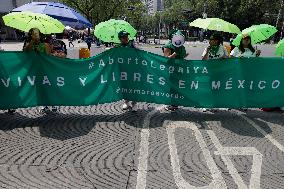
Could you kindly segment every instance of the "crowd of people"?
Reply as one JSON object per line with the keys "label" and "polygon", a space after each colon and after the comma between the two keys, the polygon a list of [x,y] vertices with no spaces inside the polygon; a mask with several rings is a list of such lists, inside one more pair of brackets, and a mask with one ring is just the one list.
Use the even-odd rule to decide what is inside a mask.
{"label": "crowd of people", "polygon": [[[249,35],[243,35],[239,46],[237,47],[232,46],[229,50],[223,46],[223,36],[219,33],[213,33],[209,40],[209,44],[204,50],[202,54],[202,60],[220,59],[235,58],[242,58],[257,57],[261,55],[261,51],[252,46],[251,39]],[[63,58],[67,58],[67,51],[66,44],[61,40],[56,39],[55,37],[50,35],[48,36],[42,35],[40,31],[36,28],[34,28],[29,31],[24,43],[23,51],[33,51],[39,53],[43,53]],[[162,48],[164,56],[169,58],[176,59],[185,59],[189,55],[186,51],[186,49],[184,46],[184,37],[182,33],[178,30],[173,30],[169,36],[169,42]],[[121,31],[117,34],[120,41],[120,44],[115,45],[115,47],[130,48],[137,48],[134,41],[129,39],[129,33],[125,31]],[[122,110],[126,110],[137,111],[136,102],[129,101],[125,100],[122,106]],[[51,107],[51,111],[49,107],[45,107],[41,110],[45,113],[52,111],[54,112],[58,111],[56,107]],[[165,106],[167,111],[176,111],[178,108],[178,106],[174,105]],[[86,42],[90,50],[92,41],[91,37],[86,36]],[[74,44],[72,43],[76,37],[72,35],[69,38],[69,47]],[[8,110],[8,113],[13,114],[16,110]],[[274,109],[264,109],[262,110],[269,111]],[[203,111],[207,111],[207,109],[202,109]]]}

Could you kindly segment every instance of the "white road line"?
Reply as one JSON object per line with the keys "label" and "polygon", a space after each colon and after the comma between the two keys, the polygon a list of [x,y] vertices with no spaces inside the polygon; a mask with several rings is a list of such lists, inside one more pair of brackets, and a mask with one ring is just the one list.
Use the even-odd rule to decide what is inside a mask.
{"label": "white road line", "polygon": [[[284,146],[281,144],[269,134],[259,126],[253,121],[247,117],[243,115],[239,114],[236,115],[238,115],[245,120],[251,125],[267,139],[275,146],[281,151],[284,152]],[[264,122],[269,126],[273,125],[272,124],[272,123],[265,121],[261,119],[257,119],[260,121]]]}
{"label": "white road line", "polygon": [[[194,123],[182,121],[178,121],[174,122],[171,122],[173,123],[167,125],[168,141],[170,151],[171,159],[171,163],[173,171],[175,182],[180,189],[206,189],[208,188],[213,189],[217,188],[220,189],[227,188],[226,184],[222,176],[220,171],[217,166],[214,160],[209,151],[200,131],[199,131],[197,127]],[[175,139],[175,129],[178,128],[182,128],[188,128],[192,130],[193,131],[197,141],[202,151],[208,167],[212,175],[213,180],[212,181],[208,186],[199,187],[193,186],[187,182],[186,181],[182,176],[180,168],[179,159],[176,146]]]}
{"label": "white road line", "polygon": [[150,121],[153,115],[159,111],[164,107],[162,106],[161,106],[148,113],[146,116],[143,123],[143,127],[141,131],[141,139],[139,152],[139,156],[138,161],[139,159],[137,174],[137,180],[136,189],[145,189],[146,187],[147,166],[148,160],[148,155],[149,151],[148,151],[150,131],[149,130]]}
{"label": "white road line", "polygon": [[[213,131],[208,128],[213,127],[215,127],[219,125],[221,125],[221,123],[216,121],[209,121],[211,122],[206,122],[206,126],[207,132],[213,143],[217,149],[217,150],[214,155],[221,155],[221,157],[225,164],[234,181],[240,189],[259,189],[260,187],[261,168],[262,162],[262,154],[254,147],[223,147],[217,137]],[[250,183],[249,187],[247,187],[237,170],[234,165],[229,156],[233,156],[234,155],[252,155],[253,157],[253,162],[251,170],[251,174]]]}

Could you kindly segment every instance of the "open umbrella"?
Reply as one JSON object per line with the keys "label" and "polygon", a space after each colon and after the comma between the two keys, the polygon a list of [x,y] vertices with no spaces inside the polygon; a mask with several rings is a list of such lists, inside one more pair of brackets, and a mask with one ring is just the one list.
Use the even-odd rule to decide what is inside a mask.
{"label": "open umbrella", "polygon": [[240,29],[235,25],[223,20],[219,18],[207,18],[205,19],[199,18],[190,23],[190,26],[196,27],[208,30],[221,31],[223,32],[234,33],[238,34],[241,33]]}
{"label": "open umbrella", "polygon": [[283,39],[279,41],[276,47],[275,54],[280,56],[284,56],[284,39]]}
{"label": "open umbrella", "polygon": [[268,39],[269,38],[277,32],[277,29],[273,26],[266,24],[262,24],[258,25],[254,25],[250,27],[243,30],[242,33],[237,36],[233,41],[233,45],[238,46],[240,45],[241,40],[244,34],[245,35],[249,35],[251,38],[251,42],[252,44],[256,44]]}
{"label": "open umbrella", "polygon": [[65,27],[62,23],[55,19],[43,14],[34,13],[30,12],[13,12],[15,13],[10,13],[2,17],[6,26],[9,26],[22,31],[27,32],[32,28],[38,28],[42,34],[62,33],[63,32]]}
{"label": "open umbrella", "polygon": [[62,22],[65,26],[69,26],[76,29],[83,29],[87,27],[92,28],[92,24],[84,17],[78,12],[75,10],[65,5],[60,3],[50,2],[32,2],[19,7],[12,10],[12,12],[16,12],[29,11],[31,12],[45,14]]}
{"label": "open umbrella", "polygon": [[135,39],[135,36],[137,32],[129,23],[123,20],[118,20],[112,19],[105,22],[103,22],[95,26],[95,28],[94,35],[101,40],[105,42],[110,42],[119,43],[120,41],[118,37],[118,33],[121,31],[125,31],[129,33],[130,34],[129,37],[130,40]]}

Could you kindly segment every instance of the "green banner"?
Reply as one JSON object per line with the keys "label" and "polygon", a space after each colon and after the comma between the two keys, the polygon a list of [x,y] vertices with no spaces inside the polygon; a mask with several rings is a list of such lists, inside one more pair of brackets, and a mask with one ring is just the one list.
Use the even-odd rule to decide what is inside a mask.
{"label": "green banner", "polygon": [[284,80],[284,60],[280,58],[248,58],[204,61],[196,60],[178,60],[170,59],[137,49],[121,48],[114,48],[89,59],[63,59],[42,54],[17,52],[0,52],[0,109],[28,107],[47,105],[61,106],[81,106],[108,103],[124,99],[140,102],[144,102],[192,107],[224,107],[236,108],[247,107],[284,107],[284,85],[281,84]]}

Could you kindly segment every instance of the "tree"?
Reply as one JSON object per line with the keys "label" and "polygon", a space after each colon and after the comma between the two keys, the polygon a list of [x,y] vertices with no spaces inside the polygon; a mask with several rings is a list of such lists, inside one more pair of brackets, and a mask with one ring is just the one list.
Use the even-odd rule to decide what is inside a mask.
{"label": "tree", "polygon": [[[165,0],[165,12],[164,16],[169,24],[173,24],[182,19],[184,20],[191,21],[194,19],[201,17],[205,7],[208,17],[216,17],[221,18],[239,26],[239,27],[243,29],[250,26],[254,24],[266,23],[270,24],[275,25],[276,21],[277,14],[282,0],[270,0],[269,2],[266,0],[200,0],[193,0],[189,1],[179,0]],[[186,17],[181,14],[181,9],[188,9],[192,10],[190,17]],[[283,15],[281,19],[283,22]]]}
{"label": "tree", "polygon": [[73,8],[83,14],[88,20],[94,24],[111,19],[111,18],[115,18],[123,13],[126,9],[126,1],[124,0],[95,0],[97,1],[91,0],[61,0],[61,2]]}
{"label": "tree", "polygon": [[146,5],[139,0],[135,1],[132,1],[127,4],[126,16],[127,20],[132,26],[138,30],[141,30],[147,23],[147,13],[146,15],[147,10]]}

